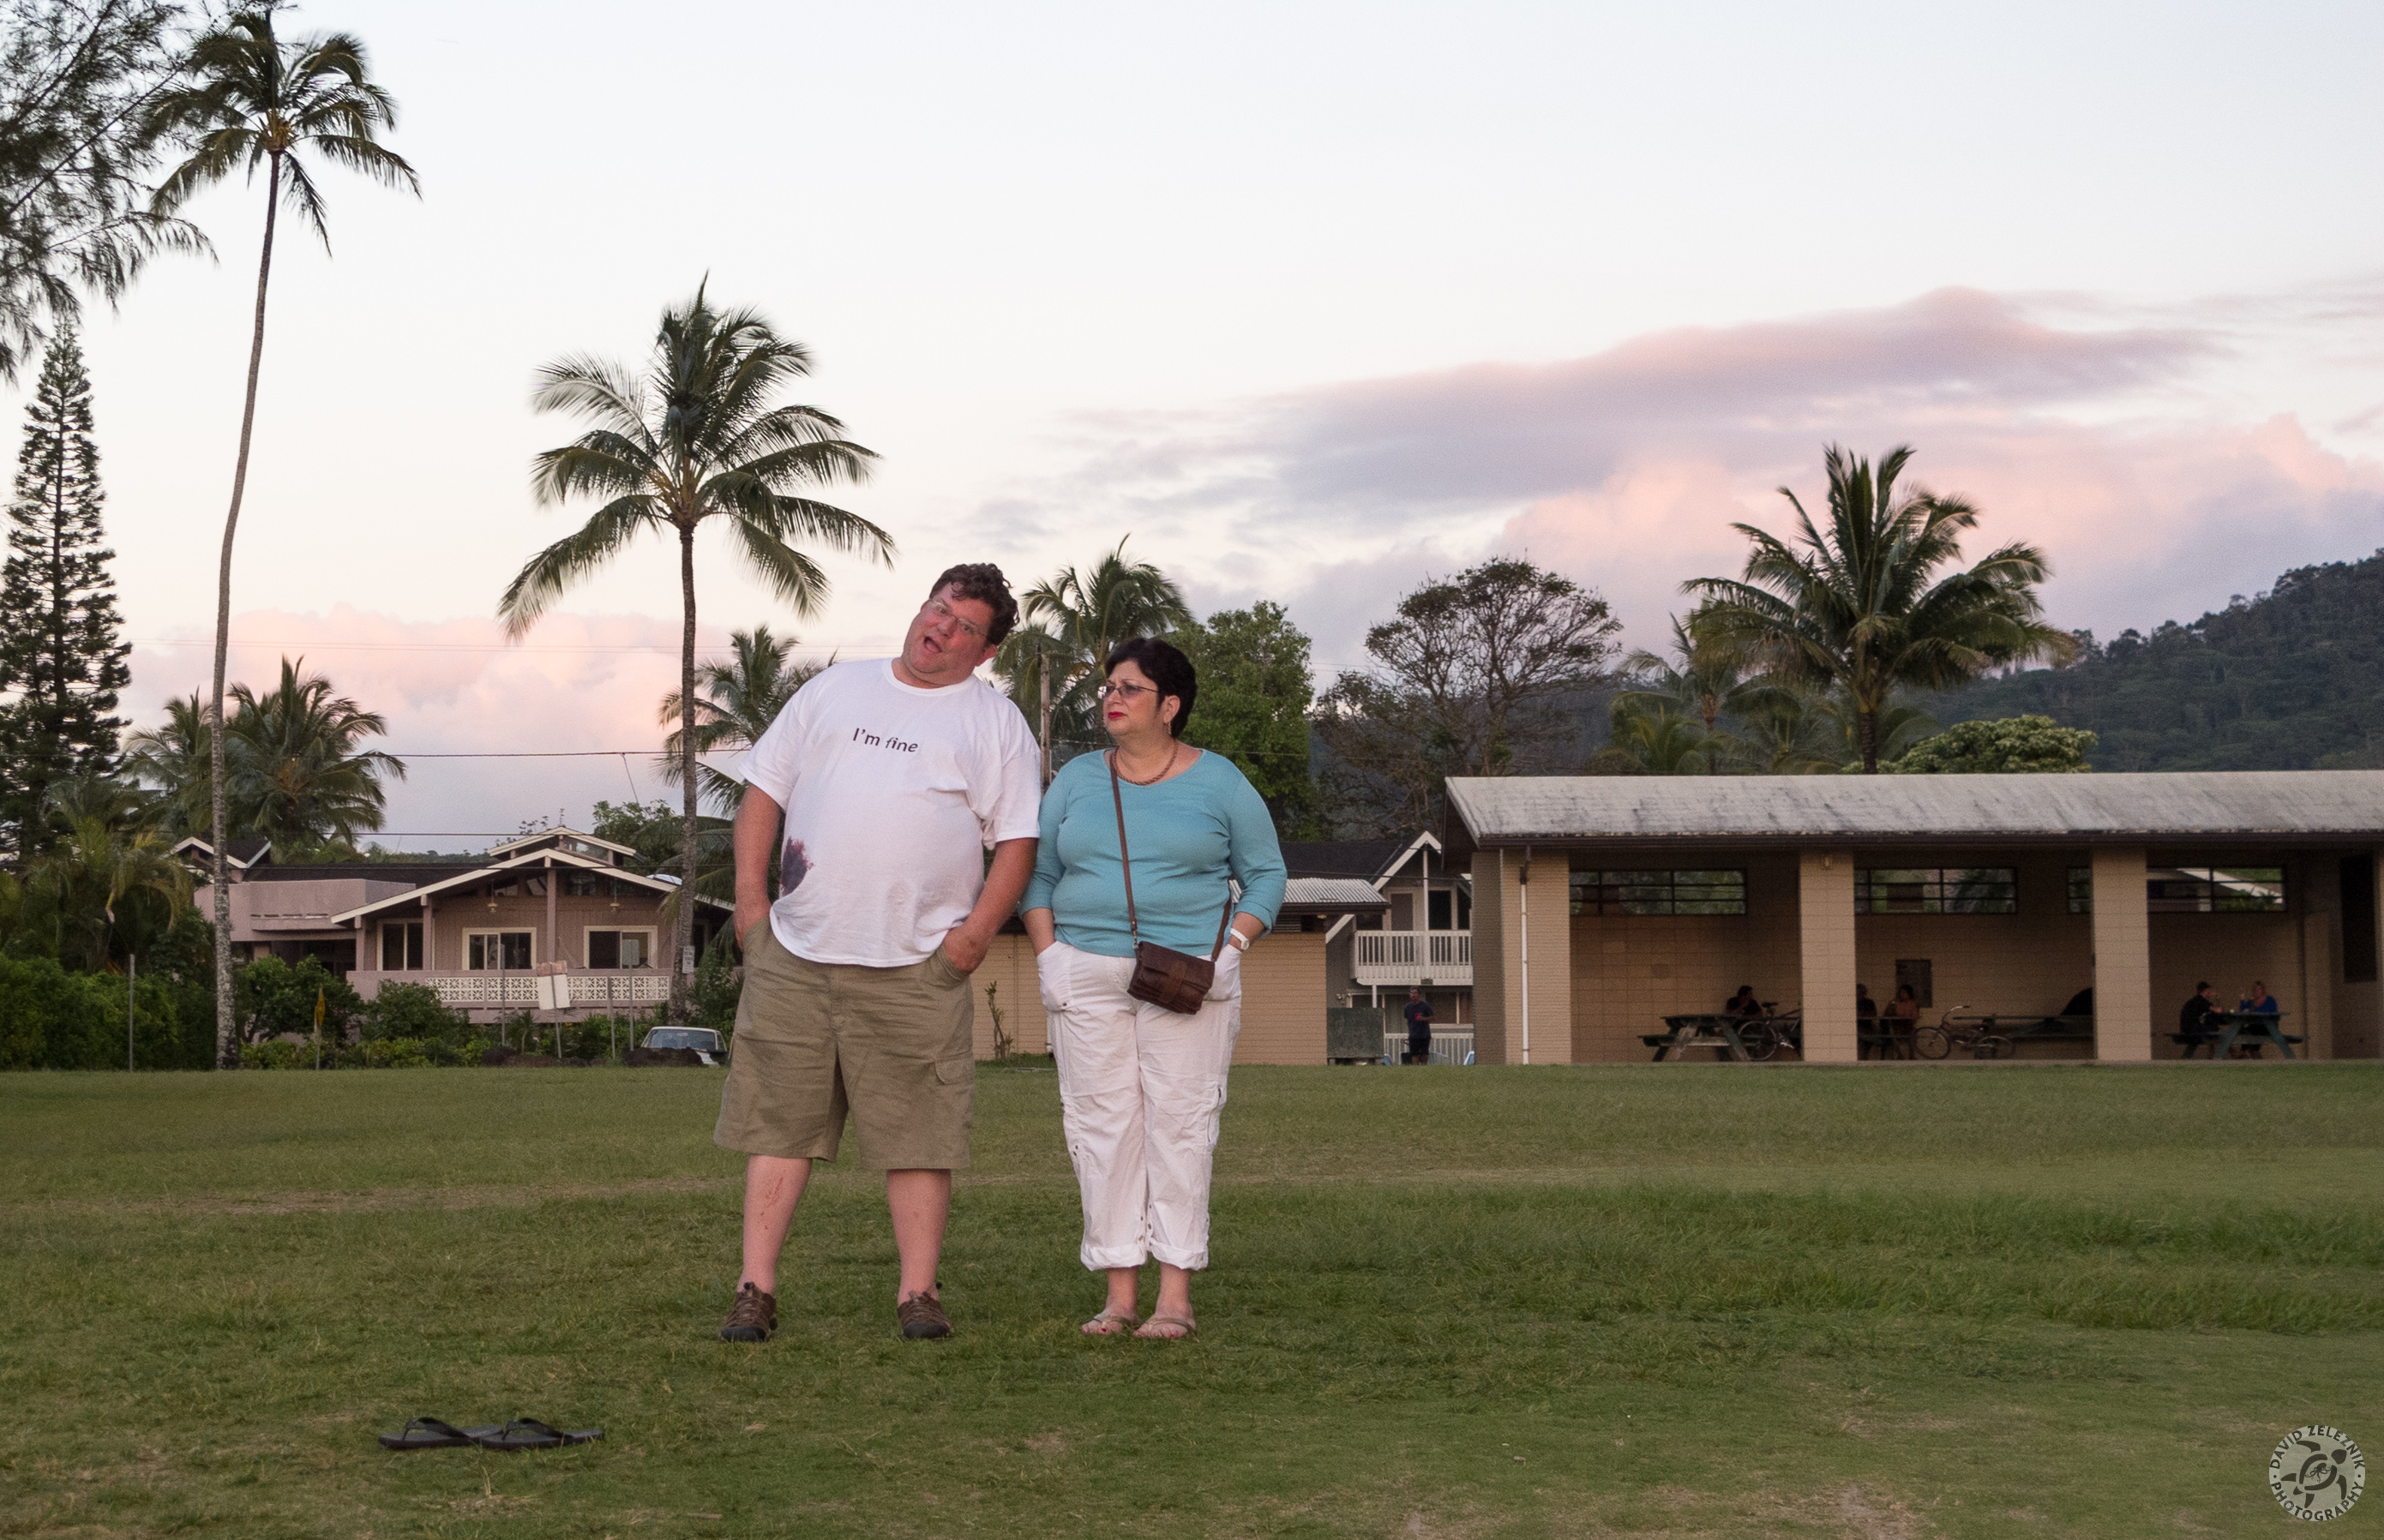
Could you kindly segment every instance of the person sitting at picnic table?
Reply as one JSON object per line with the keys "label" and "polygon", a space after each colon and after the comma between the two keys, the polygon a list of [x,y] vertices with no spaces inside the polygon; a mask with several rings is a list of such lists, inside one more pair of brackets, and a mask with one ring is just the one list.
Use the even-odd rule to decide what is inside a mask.
{"label": "person sitting at picnic table", "polygon": [[2191,1057],[2195,1048],[2216,1038],[2219,1029],[2214,1018],[2220,1010],[2212,987],[2206,980],[2198,982],[2195,994],[2180,1007],[2179,1018],[2179,1035],[2185,1046],[2185,1056]]}
{"label": "person sitting at picnic table", "polygon": [[1856,1012],[1858,1021],[1875,1021],[1879,1015],[1878,1005],[1869,994],[1867,985],[1857,983],[1856,990]]}
{"label": "person sitting at picnic table", "polygon": [[1913,986],[1900,983],[1887,1008],[1887,1016],[1908,1024],[1917,1020],[1920,1007]]}
{"label": "person sitting at picnic table", "polygon": [[[2236,1009],[2239,1016],[2264,1016],[2274,1017],[2281,1014],[2279,1004],[2267,991],[2264,981],[2255,979],[2245,995],[2241,998]],[[2261,1057],[2264,1044],[2256,1040],[2239,1041],[2230,1051],[2230,1057]]]}
{"label": "person sitting at picnic table", "polygon": [[1755,992],[1752,985],[1742,985],[1735,995],[1726,1004],[1723,1013],[1751,1019],[1760,1017],[1767,1014],[1761,1003],[1755,998]]}

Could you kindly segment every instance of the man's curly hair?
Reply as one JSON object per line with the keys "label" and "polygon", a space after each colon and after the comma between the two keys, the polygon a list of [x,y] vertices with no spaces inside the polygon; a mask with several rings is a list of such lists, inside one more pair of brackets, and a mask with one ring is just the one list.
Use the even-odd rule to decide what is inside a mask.
{"label": "man's curly hair", "polygon": [[950,585],[955,598],[987,604],[994,613],[987,633],[987,643],[997,646],[1015,628],[1020,610],[999,566],[992,563],[970,563],[952,566],[944,571],[930,586],[930,598]]}

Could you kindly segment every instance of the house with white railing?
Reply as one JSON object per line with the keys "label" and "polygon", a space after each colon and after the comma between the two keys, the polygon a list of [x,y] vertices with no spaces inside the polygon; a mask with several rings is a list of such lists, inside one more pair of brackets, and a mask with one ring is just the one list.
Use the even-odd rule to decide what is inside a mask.
{"label": "house with white railing", "polygon": [[1409,988],[1421,988],[1434,1005],[1436,1029],[1445,1030],[1471,1023],[1473,976],[1470,881],[1447,872],[1437,836],[1426,832],[1400,840],[1286,843],[1282,848],[1292,877],[1364,881],[1387,902],[1382,911],[1347,916],[1335,922],[1326,937],[1327,1003],[1334,1006],[1403,1006]]}
{"label": "house with white railing", "polygon": [[[621,864],[634,849],[577,830],[556,827],[498,844],[478,862],[355,862],[281,867],[261,851],[231,870],[232,948],[237,958],[316,956],[368,1000],[391,982],[433,988],[443,1003],[482,1021],[528,1010],[543,1021],[648,1009],[668,998],[672,967],[688,964],[670,955],[677,880],[635,871]],[[730,918],[729,906],[697,894],[694,940],[698,953]],[[205,863],[205,842],[186,842],[185,859]],[[211,911],[211,894],[204,886],[195,897],[204,913]]]}

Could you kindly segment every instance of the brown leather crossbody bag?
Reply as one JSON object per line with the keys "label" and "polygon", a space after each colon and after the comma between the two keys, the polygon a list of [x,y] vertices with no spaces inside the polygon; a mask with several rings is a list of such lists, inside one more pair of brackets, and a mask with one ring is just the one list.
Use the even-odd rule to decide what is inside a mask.
{"label": "brown leather crossbody bag", "polygon": [[1131,933],[1135,943],[1135,967],[1126,991],[1131,997],[1179,1014],[1197,1015],[1214,983],[1215,961],[1223,945],[1226,928],[1230,924],[1234,901],[1230,881],[1212,954],[1204,958],[1140,940],[1131,879],[1131,864],[1114,754],[1107,756],[1119,833],[1121,858]]}

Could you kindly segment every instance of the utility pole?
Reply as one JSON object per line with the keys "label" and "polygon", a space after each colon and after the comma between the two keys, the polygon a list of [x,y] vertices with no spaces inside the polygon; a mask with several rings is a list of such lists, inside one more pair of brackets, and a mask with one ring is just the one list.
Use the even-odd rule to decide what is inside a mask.
{"label": "utility pole", "polygon": [[1041,785],[1048,790],[1054,777],[1050,734],[1052,715],[1049,671],[1050,659],[1047,652],[1038,661],[1037,667],[1039,700],[1039,733]]}

